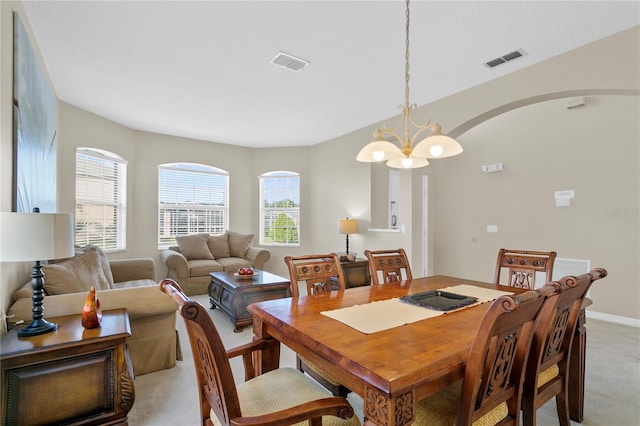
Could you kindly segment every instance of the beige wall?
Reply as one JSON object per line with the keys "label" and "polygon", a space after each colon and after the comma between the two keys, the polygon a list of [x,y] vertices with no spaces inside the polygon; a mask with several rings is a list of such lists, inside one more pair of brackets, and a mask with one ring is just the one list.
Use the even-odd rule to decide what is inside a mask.
{"label": "beige wall", "polygon": [[[610,275],[592,289],[593,310],[637,319],[640,308],[640,289],[638,285],[639,233],[639,149],[640,131],[637,120],[640,115],[638,98],[626,96],[586,97],[586,105],[578,109],[566,110],[566,100],[553,100],[521,108],[496,117],[470,130],[458,138],[465,148],[465,154],[450,160],[437,169],[435,199],[434,256],[435,272],[486,281],[492,279],[496,253],[500,247],[548,251],[555,250],[560,258],[587,259],[593,267],[605,267]],[[555,207],[554,190],[576,190],[570,207]],[[481,171],[481,164],[504,163],[504,171],[488,174]],[[498,225],[498,233],[486,233],[486,225]]]}
{"label": "beige wall", "polygon": [[[428,168],[400,172],[404,190],[401,195],[400,220],[407,232],[394,234],[368,232],[371,215],[370,165],[354,161],[358,151],[370,138],[374,125],[312,147],[252,149],[142,132],[127,128],[67,104],[60,103],[58,199],[59,211],[74,211],[74,149],[79,146],[90,146],[115,152],[129,161],[127,251],[112,257],[157,257],[157,164],[191,160],[228,170],[231,176],[230,206],[232,211],[230,229],[258,234],[258,176],[266,171],[287,170],[301,173],[302,231],[300,248],[272,248],[272,259],[266,266],[270,271],[285,275],[283,255],[344,250],[344,236],[337,234],[337,219],[347,216],[360,219],[360,234],[350,236],[350,248],[362,254],[365,248],[404,247],[412,256],[413,271],[421,271],[423,260],[421,233],[421,176],[429,175],[429,212],[430,232],[428,260],[431,273],[443,273],[490,280],[497,248],[504,245],[556,249],[561,257],[583,258],[610,270],[610,276],[593,290],[594,310],[639,320],[638,297],[638,216],[604,218],[605,209],[638,209],[638,27],[634,29],[420,108],[415,116],[427,115],[442,123],[444,130],[459,138],[466,151],[462,156],[434,161]],[[10,179],[11,123],[11,4],[2,1],[1,105],[2,133],[0,163],[2,178],[1,210],[10,211]],[[544,187],[531,189],[531,208],[519,211],[518,220],[505,215],[510,206],[505,196],[520,192],[523,184],[543,180]],[[2,272],[2,308],[6,310],[14,290],[25,281],[15,277],[25,272],[6,264]],[[553,190],[576,189],[576,198],[570,209],[553,208]],[[563,110],[563,100],[550,101],[579,93],[589,93],[587,107],[571,111]],[[603,133],[624,147],[618,158],[600,154]],[[492,176],[480,173],[480,164],[504,161],[507,170]],[[592,167],[592,171],[565,172],[564,163]],[[593,97],[618,90],[636,97]],[[545,227],[544,233],[518,227],[523,223]],[[498,224],[498,234],[484,233],[486,224]],[[555,158],[541,151],[545,143],[547,149],[560,147]],[[158,278],[165,273],[164,266],[157,261]],[[525,204],[519,195],[518,206]],[[528,160],[535,153],[536,161]]]}

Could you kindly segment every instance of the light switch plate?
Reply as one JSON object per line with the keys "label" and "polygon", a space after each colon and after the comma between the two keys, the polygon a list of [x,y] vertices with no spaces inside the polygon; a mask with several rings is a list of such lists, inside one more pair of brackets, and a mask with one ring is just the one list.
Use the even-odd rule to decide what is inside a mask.
{"label": "light switch plate", "polygon": [[497,225],[487,225],[486,228],[486,232],[489,233],[496,233],[498,232],[498,228]]}

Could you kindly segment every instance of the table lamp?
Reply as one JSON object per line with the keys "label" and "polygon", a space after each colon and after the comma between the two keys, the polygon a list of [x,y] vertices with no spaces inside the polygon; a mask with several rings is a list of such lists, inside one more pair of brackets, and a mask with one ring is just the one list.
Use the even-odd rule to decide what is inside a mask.
{"label": "table lamp", "polygon": [[32,268],[32,286],[33,292],[32,299],[33,309],[32,322],[18,331],[18,336],[33,336],[50,332],[57,329],[57,324],[45,320],[43,315],[44,283],[41,260],[57,259],[70,257],[74,256],[74,230],[72,214],[42,213],[26,213],[0,212],[0,262],[20,262],[36,260]]}
{"label": "table lamp", "polygon": [[349,253],[349,234],[358,234],[358,223],[356,219],[349,219],[348,217],[344,219],[339,219],[338,224],[338,234],[346,234],[346,251],[345,253],[348,257]]}

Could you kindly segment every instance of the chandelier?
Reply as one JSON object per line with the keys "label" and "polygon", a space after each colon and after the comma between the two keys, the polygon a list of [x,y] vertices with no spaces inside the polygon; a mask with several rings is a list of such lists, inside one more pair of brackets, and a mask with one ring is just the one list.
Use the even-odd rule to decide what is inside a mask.
{"label": "chandelier", "polygon": [[[395,128],[387,128],[385,123],[383,129],[377,128],[373,135],[373,140],[360,150],[356,159],[362,162],[373,162],[386,161],[387,166],[394,168],[420,168],[429,164],[428,158],[443,158],[460,154],[463,150],[458,142],[442,133],[441,126],[437,123],[432,124],[428,118],[424,124],[417,123],[412,116],[412,111],[416,108],[416,104],[410,104],[409,99],[409,31],[410,15],[409,4],[410,0],[406,0],[406,27],[405,50],[405,104],[400,106],[403,111],[400,123]],[[427,129],[431,133],[414,146],[415,142]],[[415,132],[412,136],[411,129]]]}

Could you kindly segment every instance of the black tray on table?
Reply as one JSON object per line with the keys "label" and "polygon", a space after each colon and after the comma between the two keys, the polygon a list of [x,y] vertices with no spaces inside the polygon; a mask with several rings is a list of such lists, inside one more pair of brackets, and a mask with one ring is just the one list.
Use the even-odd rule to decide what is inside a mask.
{"label": "black tray on table", "polygon": [[474,297],[470,297],[453,293],[437,290],[433,290],[414,294],[401,297],[400,300],[404,302],[440,311],[448,311],[466,306],[475,303],[478,299]]}

